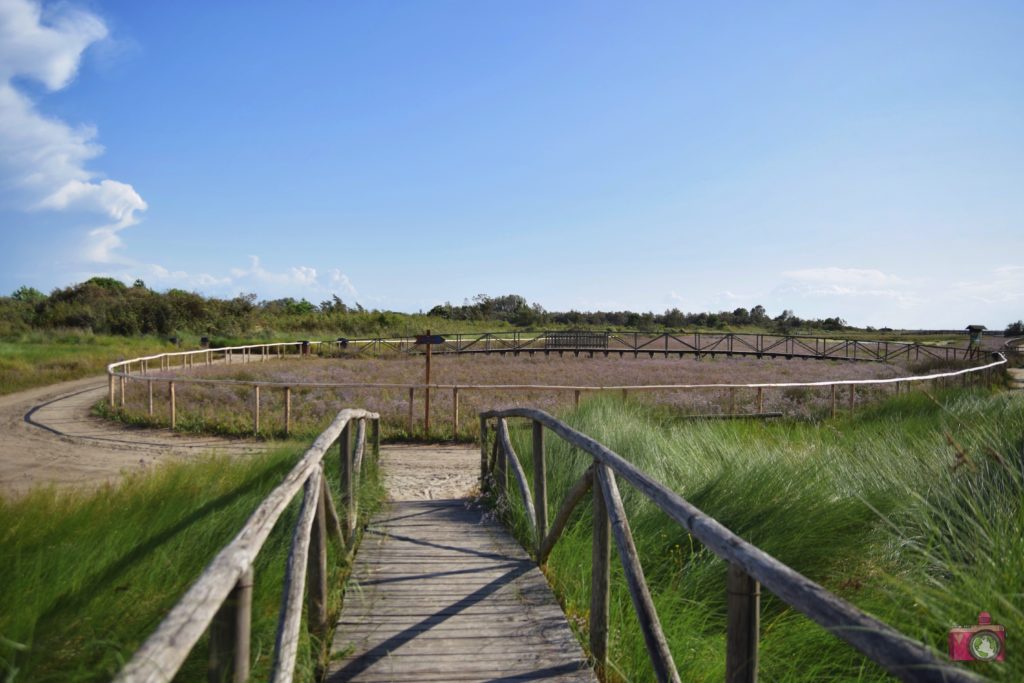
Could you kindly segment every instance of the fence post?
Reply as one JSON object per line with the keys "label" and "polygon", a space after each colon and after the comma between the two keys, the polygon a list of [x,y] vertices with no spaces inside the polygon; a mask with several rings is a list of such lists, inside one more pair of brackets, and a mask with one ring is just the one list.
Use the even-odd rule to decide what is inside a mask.
{"label": "fence post", "polygon": [[289,436],[291,429],[291,387],[284,387],[284,424],[285,436]]}
{"label": "fence post", "polygon": [[577,389],[574,392],[574,406],[577,410],[580,405],[581,391]]}
{"label": "fence post", "polygon": [[744,572],[738,565],[730,563],[728,570],[727,585],[727,613],[728,617],[727,638],[726,679],[727,683],[755,683],[758,677],[760,584]]}
{"label": "fence post", "polygon": [[379,458],[380,452],[380,417],[372,420],[371,425],[371,435],[373,446],[373,454],[375,458]]}
{"label": "fence post", "polygon": [[758,414],[762,414],[764,412],[763,407],[764,387],[758,387],[757,396]]}
{"label": "fence post", "polygon": [[415,387],[409,387],[408,410],[408,433],[410,437],[413,433],[414,427],[414,415],[413,411],[414,395]]}
{"label": "fence post", "polygon": [[258,435],[260,428],[260,385],[254,385],[254,434]]}
{"label": "fence post", "polygon": [[253,585],[253,569],[250,567],[242,573],[233,589],[215,616],[210,628],[209,654],[207,675],[208,681],[220,683],[231,681],[235,683],[243,683],[249,680],[250,657],[251,608]]}
{"label": "fence post", "polygon": [[534,483],[534,503],[537,527],[536,532],[536,548],[538,559],[540,554],[540,547],[547,533],[548,527],[548,504],[546,486],[546,463],[543,424],[535,420],[532,424],[533,465]]}
{"label": "fence post", "polygon": [[482,491],[485,490],[489,471],[489,462],[487,450],[487,437],[488,427],[486,418],[482,416],[479,417],[480,435],[480,454],[481,458],[480,465],[480,487]]}
{"label": "fence post", "polygon": [[153,417],[154,413],[153,383],[153,380],[147,380],[148,405],[148,409],[147,413],[149,417]]}
{"label": "fence post", "polygon": [[122,375],[119,379],[120,387],[120,408],[124,409],[126,404],[126,377]]}
{"label": "fence post", "polygon": [[326,546],[327,528],[326,503],[322,484],[321,489],[317,491],[317,506],[312,526],[307,564],[308,585],[307,606],[307,616],[310,632],[322,640],[328,630],[327,602],[327,550]]}
{"label": "fence post", "polygon": [[176,401],[175,382],[169,382],[170,424],[172,430],[176,428]]}
{"label": "fence post", "polygon": [[610,521],[601,486],[595,481],[593,488],[593,527],[589,638],[591,654],[594,660],[594,666],[599,678],[603,678],[607,662],[608,632],[608,621],[610,605]]}
{"label": "fence post", "polygon": [[457,386],[453,388],[452,401],[453,399],[453,422],[452,429],[453,439],[457,439],[458,435],[459,419],[459,390]]}
{"label": "fence post", "polygon": [[355,490],[356,484],[354,474],[351,421],[348,421],[343,429],[339,438],[339,445],[341,480],[341,500],[344,510],[346,545],[351,538],[355,527],[355,520],[353,514],[355,503]]}
{"label": "fence post", "polygon": [[111,410],[115,409],[114,408],[115,400],[115,389],[114,376],[112,372],[108,370],[108,404]]}

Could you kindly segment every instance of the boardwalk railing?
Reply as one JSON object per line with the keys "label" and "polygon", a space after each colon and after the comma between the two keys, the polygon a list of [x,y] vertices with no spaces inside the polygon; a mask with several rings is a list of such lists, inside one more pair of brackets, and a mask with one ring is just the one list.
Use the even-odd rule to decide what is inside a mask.
{"label": "boardwalk railing", "polygon": [[[271,680],[279,682],[292,681],[296,661],[305,592],[308,630],[322,638],[328,630],[327,539],[332,538],[342,549],[351,550],[358,514],[356,493],[367,443],[366,422],[370,420],[373,457],[379,453],[379,415],[367,411],[343,409],[275,489],[262,502],[237,535],[217,555],[115,678],[123,683],[171,681],[201,636],[210,630],[209,680],[248,681],[250,665],[250,627],[254,561],[280,517],[301,489],[304,495],[293,533],[287,564],[276,637]],[[324,455],[337,444],[339,450],[341,477],[341,504],[344,517],[340,519],[324,471]]]}
{"label": "boardwalk railing", "polygon": [[[916,383],[947,381],[958,378],[965,382],[1006,363],[1005,357],[1000,353],[970,354],[976,359],[993,358],[989,363],[952,372],[867,380],[836,380],[812,382],[726,384],[722,383],[646,385],[508,385],[421,383],[358,383],[248,381],[159,375],[154,374],[216,365],[244,364],[284,358],[303,358],[315,353],[329,353],[331,346],[343,343],[301,341],[165,353],[108,364],[108,404],[113,410],[126,407],[126,389],[129,382],[145,383],[147,415],[155,418],[157,406],[154,390],[162,386],[165,392],[168,423],[172,429],[177,428],[178,406],[177,390],[182,384],[247,386],[252,396],[253,432],[258,434],[262,424],[266,424],[263,406],[264,391],[281,391],[283,414],[279,416],[282,431],[287,435],[292,429],[292,392],[297,389],[356,389],[401,390],[408,395],[408,432],[413,433],[415,420],[413,407],[417,392],[450,391],[452,399],[452,435],[458,435],[460,420],[460,392],[532,392],[541,391],[573,395],[574,404],[578,407],[583,393],[619,392],[625,395],[631,392],[648,393],[708,390],[724,390],[730,392],[730,404],[734,406],[737,390],[756,390],[757,413],[764,413],[765,392],[773,390],[831,387],[831,414],[835,417],[839,400],[848,400],[850,411],[855,408],[857,388],[892,387],[896,393]],[[881,360],[909,357],[913,349],[929,358],[944,358],[930,354],[943,347],[899,343],[902,349],[881,351],[882,357],[866,358],[862,352],[858,360]],[[867,342],[847,340],[836,342],[835,348],[858,349]],[[946,347],[958,361],[966,358],[967,349]],[[736,348],[735,339],[726,345],[727,349]],[[879,346],[898,342],[869,342]],[[842,388],[848,392],[845,399],[838,394]],[[800,338],[777,338],[793,342]],[[767,338],[766,334],[746,336]],[[464,344],[456,340],[450,344]],[[717,335],[738,337],[743,335]]]}
{"label": "boardwalk railing", "polygon": [[[973,359],[984,356],[984,351],[972,346],[943,346],[913,342],[850,339],[804,335],[693,332],[689,333],[642,333],[575,331],[455,333],[444,335],[445,342],[434,347],[432,352],[438,354],[556,354],[619,355],[680,356],[713,357],[717,355],[798,358],[862,361],[878,361],[934,359],[948,361]],[[386,338],[343,339],[321,343],[321,349],[347,353],[373,355],[422,352],[414,337]]]}
{"label": "boardwalk railing", "polygon": [[[765,587],[790,606],[812,619],[893,675],[905,681],[980,681],[973,673],[956,668],[925,646],[850,604],[743,539],[608,448],[543,411],[525,408],[480,413],[482,486],[492,482],[499,497],[510,497],[508,481],[511,472],[533,531],[532,548],[538,563],[544,565],[576,507],[592,488],[593,527],[589,637],[590,651],[599,672],[607,667],[610,588],[610,536],[614,539],[634,608],[656,676],[659,681],[681,681],[644,577],[618,487],[617,477],[625,481],[729,565],[726,587],[728,619],[726,665],[727,682],[756,681],[758,670],[760,587]],[[549,527],[546,473],[545,428],[593,458],[592,465],[570,489]],[[533,491],[510,440],[507,422],[512,417],[532,420]],[[488,449],[488,427],[493,420],[496,430],[493,449]]]}

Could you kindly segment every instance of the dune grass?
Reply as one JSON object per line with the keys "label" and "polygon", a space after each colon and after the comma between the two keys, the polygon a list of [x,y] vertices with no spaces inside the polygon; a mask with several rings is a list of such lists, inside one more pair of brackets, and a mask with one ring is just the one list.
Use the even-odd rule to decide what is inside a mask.
{"label": "dune grass", "polygon": [[[109,680],[151,632],[215,554],[235,535],[251,512],[292,467],[307,445],[294,443],[267,454],[241,459],[214,457],[188,463],[167,464],[148,474],[131,475],[119,484],[86,494],[41,488],[20,499],[0,503],[0,678],[6,681],[80,681]],[[256,561],[253,612],[253,676],[265,678],[271,662],[284,570],[300,494],[280,520]],[[205,635],[189,658],[176,680],[204,680],[207,651]],[[305,636],[300,649],[298,680],[312,680],[320,648]],[[381,496],[373,465],[368,467],[361,495],[363,514],[369,514]],[[338,610],[342,579],[347,567],[333,544],[328,544],[333,569],[331,607]],[[333,486],[339,486],[333,468],[326,467]]]}
{"label": "dune grass", "polygon": [[[682,422],[666,412],[637,404],[595,400],[566,416],[570,424],[615,450],[742,537],[894,627],[945,653],[946,631],[955,624],[974,624],[978,611],[985,610],[1012,635],[1024,632],[1024,452],[1024,399],[979,391],[906,395],[862,411],[853,417],[821,422]],[[677,665],[687,681],[710,681],[724,678],[726,565],[625,483],[619,484],[644,570]],[[761,655],[763,681],[885,680],[884,673],[849,647],[765,591],[762,600]],[[581,637],[586,629],[590,578],[591,513],[589,503],[583,504],[550,558],[546,572]],[[632,681],[652,680],[652,673],[617,559],[613,561],[610,645],[613,676]],[[583,455],[552,435],[548,440],[549,499],[553,514],[568,488],[589,464]],[[996,680],[1024,681],[1024,659],[1010,654],[1005,663],[976,667]],[[527,522],[516,492],[503,511],[522,540],[528,538]],[[530,477],[530,433],[520,420],[512,440]]]}

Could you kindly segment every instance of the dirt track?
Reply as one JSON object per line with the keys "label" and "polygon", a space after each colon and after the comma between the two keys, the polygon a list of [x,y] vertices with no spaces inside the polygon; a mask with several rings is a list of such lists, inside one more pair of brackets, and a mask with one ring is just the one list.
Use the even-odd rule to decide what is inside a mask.
{"label": "dirt track", "polygon": [[[18,496],[37,484],[91,488],[116,480],[125,472],[150,468],[161,463],[191,458],[214,452],[238,455],[255,453],[268,447],[264,442],[175,433],[167,429],[145,429],[128,427],[94,417],[90,413],[92,406],[104,396],[107,387],[105,377],[63,383],[0,397],[0,496]],[[474,447],[461,445],[389,445],[381,448],[385,481],[391,498],[402,500],[452,498],[464,496],[477,484],[480,452]]]}
{"label": "dirt track", "polygon": [[122,472],[142,469],[173,460],[187,459],[211,452],[238,454],[254,453],[266,448],[266,444],[255,441],[180,434],[165,430],[131,428],[90,416],[90,407],[103,397],[107,387],[105,377],[67,382],[0,397],[0,496],[17,495],[36,485],[49,484],[60,486],[92,487],[117,479]]}

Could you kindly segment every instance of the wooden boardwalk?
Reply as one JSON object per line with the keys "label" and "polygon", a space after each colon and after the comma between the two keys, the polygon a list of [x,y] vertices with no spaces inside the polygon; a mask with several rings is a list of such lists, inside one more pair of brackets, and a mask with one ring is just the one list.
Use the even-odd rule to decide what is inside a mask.
{"label": "wooden boardwalk", "polygon": [[404,682],[409,681],[596,681],[583,653],[541,572],[502,526],[462,499],[390,502],[370,523],[360,548],[332,647],[335,658],[329,672],[328,681]]}

